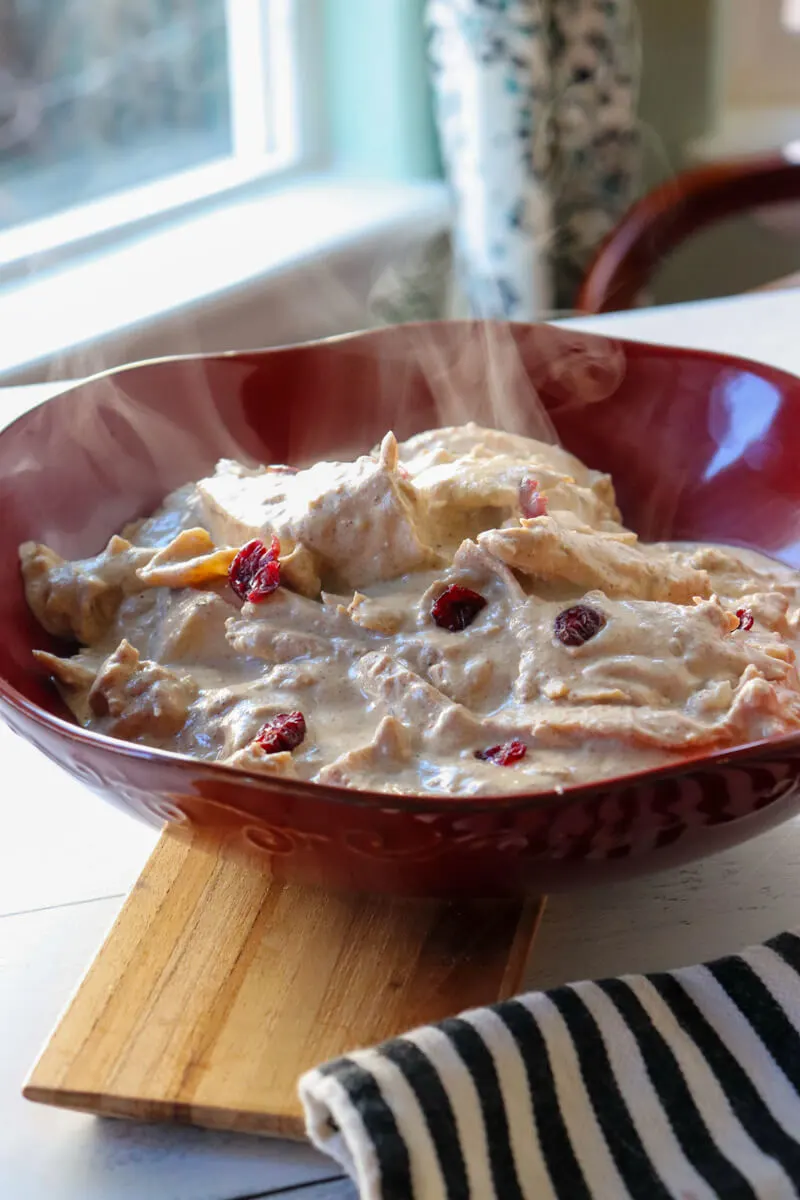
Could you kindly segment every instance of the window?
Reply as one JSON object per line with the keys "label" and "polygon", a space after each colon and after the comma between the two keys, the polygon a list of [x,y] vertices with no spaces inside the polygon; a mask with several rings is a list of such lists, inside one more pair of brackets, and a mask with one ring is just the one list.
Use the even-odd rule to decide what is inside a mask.
{"label": "window", "polygon": [[295,0],[0,0],[0,266],[158,214],[279,170],[299,161],[301,150],[295,90],[298,61]]}

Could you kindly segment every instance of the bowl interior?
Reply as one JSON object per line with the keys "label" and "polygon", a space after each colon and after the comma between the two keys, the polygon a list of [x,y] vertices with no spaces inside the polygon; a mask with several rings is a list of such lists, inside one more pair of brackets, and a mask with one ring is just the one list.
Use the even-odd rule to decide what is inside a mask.
{"label": "bowl interior", "polygon": [[748,546],[800,567],[800,381],[779,371],[723,356],[608,340],[549,326],[506,326],[461,322],[394,328],[332,341],[257,353],[152,362],[94,379],[42,405],[0,434],[0,691],[12,689],[57,716],[68,715],[55,692],[34,667],[30,650],[49,643],[27,609],[19,577],[16,547],[27,538],[45,542],[68,559],[96,552],[125,522],[153,511],[168,491],[209,471],[220,457],[299,464],[366,451],[391,427],[400,439],[431,426],[472,419],[540,437],[550,421],[563,445],[593,467],[611,472],[625,521],[645,539],[720,541]]}

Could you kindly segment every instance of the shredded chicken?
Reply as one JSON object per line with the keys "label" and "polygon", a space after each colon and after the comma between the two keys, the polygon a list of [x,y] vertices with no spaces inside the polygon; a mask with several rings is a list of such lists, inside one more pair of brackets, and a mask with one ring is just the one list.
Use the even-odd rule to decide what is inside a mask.
{"label": "shredded chicken", "polygon": [[190,676],[182,677],[157,663],[141,659],[137,650],[124,640],[101,666],[88,692],[87,700],[90,711],[110,735],[135,741],[145,735],[159,741],[173,737],[182,729],[188,717],[190,705],[196,696],[197,688]]}
{"label": "shredded chicken", "polygon": [[[399,445],[392,434],[353,462],[254,468],[223,460],[209,477],[177,490],[153,517],[131,524],[96,556],[69,563],[50,548],[30,542],[19,548],[23,579],[31,609],[49,635],[81,645],[77,654],[55,644],[35,655],[81,723],[100,732],[292,783],[303,780],[397,794],[481,795],[556,790],[800,729],[800,685],[795,657],[800,634],[800,575],[762,556],[720,546],[644,545],[621,521],[611,480],[560,448],[472,424],[425,432]],[[266,584],[249,583],[262,560],[270,566]]]}

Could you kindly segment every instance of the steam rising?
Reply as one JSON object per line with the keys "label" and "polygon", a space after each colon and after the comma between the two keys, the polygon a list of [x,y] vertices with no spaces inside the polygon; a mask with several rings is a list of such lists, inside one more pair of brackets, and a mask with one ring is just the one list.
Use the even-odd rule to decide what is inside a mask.
{"label": "steam rising", "polygon": [[[320,416],[315,429],[292,429],[292,459],[303,464],[323,452],[343,457],[367,451],[375,440],[375,426],[406,436],[415,431],[410,407],[422,373],[435,403],[427,424],[456,425],[470,420],[558,445],[556,426],[541,397],[546,392],[549,404],[591,405],[614,393],[625,373],[624,355],[614,342],[555,332],[545,324],[526,328],[497,321],[460,323],[443,336],[440,324],[422,322],[405,326],[393,339],[362,342],[364,355],[381,352],[369,432],[320,400]],[[219,388],[206,361],[188,358],[181,367],[183,391],[198,398],[190,420],[176,439],[171,417],[136,399],[123,373],[95,381],[60,423],[36,413],[29,421],[24,449],[14,465],[14,473],[34,472],[53,454],[69,454],[69,444],[91,447],[88,469],[109,497],[108,530],[140,514],[114,511],[114,494],[124,495],[132,456],[148,464],[153,481],[175,474],[175,446],[180,445],[180,475],[193,479],[209,471],[206,447],[213,443],[218,457],[243,457],[240,442],[207,399]],[[392,319],[390,296],[395,282],[405,285],[416,271],[420,316],[447,311],[446,277],[447,237],[434,230],[423,252],[394,244],[390,247],[371,245],[354,268],[354,253],[337,262],[310,264],[301,281],[268,282],[278,299],[253,298],[269,315],[253,341],[261,347],[364,326],[365,318],[376,327]],[[72,350],[49,365],[51,379],[87,377],[152,352],[204,352],[246,348],[233,321],[228,321],[222,344],[212,343],[202,311],[197,318],[167,318],[153,340],[136,333],[97,346]],[[61,93],[69,85],[89,97],[103,94],[116,69],[121,78],[146,61],[160,62],[166,51],[156,36],[139,38],[115,60],[99,55],[91,68],[69,81],[57,79],[37,96],[44,109],[76,100]],[[20,98],[13,119],[0,127],[0,140],[25,136],[25,116],[41,119]],[[59,530],[45,529],[31,510],[29,536],[58,545]],[[180,28],[181,47],[191,47],[197,30]],[[373,276],[365,282],[364,257],[371,259]],[[142,485],[130,483],[128,494],[142,495]],[[264,404],[280,403],[280,397],[264,397]],[[161,495],[149,496],[154,508]]]}
{"label": "steam rising", "polygon": [[[335,375],[331,388],[336,404],[322,393],[313,421],[308,420],[309,407],[290,427],[289,460],[303,466],[322,457],[345,459],[367,452],[389,428],[401,439],[425,427],[455,425],[471,420],[552,444],[560,444],[550,409],[581,407],[591,423],[591,407],[617,391],[625,371],[624,351],[612,342],[547,326],[513,326],[500,322],[433,322],[376,331],[311,349],[289,360],[310,386],[325,391],[325,374],[309,369],[310,355],[326,353]],[[137,367],[129,379],[125,370],[97,378],[72,401],[66,396],[59,404],[57,421],[48,405],[31,414],[12,469],[25,494],[24,537],[44,542],[69,558],[96,552],[115,529],[154,511],[172,488],[210,473],[214,459],[285,461],[285,444],[257,443],[239,415],[238,400],[228,412],[220,389],[227,383],[238,391],[254,374],[254,364],[246,358],[228,360],[220,371],[213,359],[194,357],[166,366]],[[65,529],[58,507],[40,499],[35,480],[50,463],[70,456],[70,447],[82,449],[63,473],[64,486],[105,498],[83,529]],[[195,401],[178,409],[180,430],[169,412],[172,388]],[[347,383],[366,368],[375,391],[354,386],[352,407]],[[257,392],[247,404],[281,405],[282,396]],[[418,407],[421,386],[428,388],[434,404],[421,419]],[[163,388],[164,370],[172,371],[170,388]],[[130,497],[136,497],[138,511],[130,511]],[[663,501],[675,503],[674,489]],[[152,372],[153,392],[148,385],[148,372]]]}
{"label": "steam rising", "polygon": [[[32,27],[48,37],[31,37],[22,77],[0,71],[0,149],[36,147],[36,131],[68,129],[81,145],[81,124],[96,137],[88,162],[97,177],[96,195],[108,190],[103,173],[106,152],[150,148],[159,130],[165,140],[158,153],[170,150],[172,135],[202,133],[202,100],[227,93],[229,65],[224,58],[224,5],[214,3],[165,18],[147,10],[111,11],[95,22],[92,6],[66,6],[59,16],[41,7]],[[549,405],[561,395],[564,403],[592,404],[616,391],[624,371],[624,359],[616,345],[575,335],[567,347],[545,324],[527,332],[498,321],[464,324],[455,335],[443,339],[437,325],[407,325],[404,336],[388,345],[373,403],[382,427],[408,434],[408,405],[421,370],[435,402],[434,424],[451,425],[471,420],[557,444],[556,427],[541,398],[546,383]],[[448,236],[439,229],[414,231],[413,245],[371,245],[354,268],[356,250],[335,262],[310,264],[301,281],[269,281],[252,305],[267,314],[252,343],[266,347],[391,321],[401,315],[391,297],[401,288],[404,306],[411,295],[421,318],[453,309],[445,281],[450,255]],[[48,421],[31,422],[30,467],[36,462],[38,437],[56,436],[92,446],[96,470],[113,487],[114,471],[124,470],[126,446],[143,441],[156,478],[174,451],[167,415],[140,412],[121,375],[100,380],[73,410],[69,428],[54,434]],[[210,336],[206,315],[165,318],[152,338],[139,332],[92,347],[74,349],[49,364],[51,379],[86,377],[149,354],[205,352],[247,348],[234,320],[225,321],[222,304],[214,304],[225,333]],[[238,456],[236,439],[201,397],[210,386],[207,366],[200,361],[186,360],[184,388],[198,397],[194,426],[180,431],[186,472],[203,470],[201,447],[213,439],[220,456]],[[293,457],[303,462],[326,442],[339,454],[364,452],[375,438],[335,412],[328,430],[293,430]],[[67,69],[59,50],[74,19],[90,23],[85,65]],[[134,102],[130,130],[117,145],[112,110]],[[221,58],[203,66],[198,57],[201,37],[212,33]],[[223,105],[214,119],[214,136],[229,120]],[[169,88],[175,93],[176,112],[161,111]],[[118,424],[107,418],[117,399],[125,417]],[[143,77],[153,86],[141,89]]]}
{"label": "steam rising", "polygon": [[558,444],[559,440],[553,423],[523,365],[519,351],[508,327],[499,322],[475,326],[471,336],[465,338],[455,359],[448,360],[433,334],[419,331],[419,361],[436,401],[438,425],[456,425],[472,420],[513,433],[523,433],[545,443]]}

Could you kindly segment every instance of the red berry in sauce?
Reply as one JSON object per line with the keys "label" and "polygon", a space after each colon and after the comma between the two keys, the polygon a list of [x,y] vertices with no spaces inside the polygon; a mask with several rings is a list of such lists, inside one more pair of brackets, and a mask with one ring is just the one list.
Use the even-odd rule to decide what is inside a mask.
{"label": "red berry in sauce", "polygon": [[580,604],[563,611],[556,617],[554,625],[554,635],[556,639],[566,646],[578,647],[586,643],[598,633],[606,625],[606,618],[601,612],[586,605]]}
{"label": "red berry in sauce", "polygon": [[527,753],[527,745],[518,739],[513,739],[505,743],[495,745],[485,750],[475,751],[475,758],[492,763],[499,766],[510,766],[523,759]]}
{"label": "red berry in sauce", "polygon": [[303,714],[298,711],[290,714],[280,714],[265,724],[257,735],[256,740],[266,753],[270,754],[288,751],[292,751],[303,742],[306,734],[306,723]]}
{"label": "red berry in sauce", "polygon": [[453,632],[461,631],[468,627],[487,603],[484,597],[472,590],[458,585],[451,585],[437,598],[432,607],[431,612],[434,622],[440,627]]}
{"label": "red berry in sauce", "polygon": [[273,535],[269,549],[260,539],[255,539],[244,546],[236,555],[229,569],[229,580],[231,588],[241,600],[257,603],[273,593],[280,586],[280,567],[279,563],[280,541]]}
{"label": "red berry in sauce", "polygon": [[522,481],[519,490],[519,500],[521,515],[525,518],[530,519],[546,515],[548,510],[547,499],[539,491],[538,480],[528,477]]}
{"label": "red berry in sauce", "polygon": [[752,613],[749,609],[744,608],[737,610],[736,615],[739,620],[739,624],[738,629],[748,631],[752,629],[754,622],[754,618]]}
{"label": "red berry in sauce", "polygon": [[251,603],[257,603],[263,600],[276,591],[280,584],[280,566],[277,558],[270,558],[263,560],[253,577],[250,591],[247,598]]}

